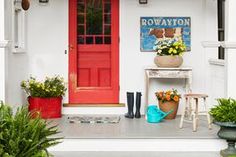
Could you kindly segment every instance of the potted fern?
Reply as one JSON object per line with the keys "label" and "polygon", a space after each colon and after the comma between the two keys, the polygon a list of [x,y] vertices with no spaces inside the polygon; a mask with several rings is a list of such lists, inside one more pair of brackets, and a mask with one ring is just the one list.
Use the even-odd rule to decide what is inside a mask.
{"label": "potted fern", "polygon": [[49,124],[45,120],[38,118],[40,117],[31,118],[32,114],[28,112],[27,107],[22,107],[18,108],[16,113],[14,115],[11,107],[2,103],[0,105],[0,156],[3,157],[49,157],[50,155],[47,150],[50,147],[60,143],[61,138],[52,137],[52,135],[55,135],[59,133],[56,126],[46,126]]}
{"label": "potted fern", "polygon": [[35,113],[40,113],[41,118],[60,118],[61,116],[62,97],[65,95],[66,88],[65,85],[63,78],[58,76],[54,76],[56,77],[46,77],[45,80],[41,81],[36,80],[36,78],[32,77],[30,77],[30,79],[21,82],[21,86],[22,88],[26,93],[28,97],[29,107],[29,111],[38,111],[33,113],[37,114]]}
{"label": "potted fern", "polygon": [[220,131],[219,129],[218,135],[220,138],[225,139],[228,143],[228,148],[224,150],[221,150],[221,156],[226,157],[233,156],[231,155],[236,155],[235,143],[236,141],[236,100],[231,98],[226,99],[224,98],[219,98],[221,99],[217,99],[218,103],[215,107],[211,108],[210,113],[209,111],[210,114],[213,118],[213,123],[219,126],[220,126]]}

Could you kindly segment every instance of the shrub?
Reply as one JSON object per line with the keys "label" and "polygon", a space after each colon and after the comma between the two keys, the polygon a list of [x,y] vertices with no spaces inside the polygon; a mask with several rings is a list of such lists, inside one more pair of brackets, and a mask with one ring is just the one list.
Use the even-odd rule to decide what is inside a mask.
{"label": "shrub", "polygon": [[217,99],[218,104],[215,107],[211,108],[210,112],[209,112],[212,117],[213,117],[214,121],[221,122],[229,122],[236,123],[236,100],[231,98],[226,99],[224,98],[219,98],[221,99]]}
{"label": "shrub", "polygon": [[13,114],[11,107],[7,106],[2,103],[0,105],[0,156],[3,157],[48,157],[50,153],[46,152],[48,147],[58,144],[61,138],[50,137],[58,133],[56,126],[47,127],[47,122],[37,117],[32,120],[31,115],[26,107],[22,107],[18,108],[16,114]]}

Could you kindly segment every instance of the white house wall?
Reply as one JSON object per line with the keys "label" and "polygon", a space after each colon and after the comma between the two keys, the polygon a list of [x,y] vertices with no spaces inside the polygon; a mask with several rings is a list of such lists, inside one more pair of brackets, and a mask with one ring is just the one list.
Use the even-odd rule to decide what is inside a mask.
{"label": "white house wall", "polygon": [[0,100],[5,101],[5,45],[4,47],[3,43],[5,40],[5,27],[4,23],[5,19],[4,14],[5,16],[4,9],[4,1],[0,1],[0,75],[1,73],[0,78]]}
{"label": "white house wall", "polygon": [[226,65],[227,69],[226,73],[227,77],[227,87],[226,85],[227,95],[229,97],[236,98],[236,92],[235,83],[236,75],[235,70],[236,64],[235,60],[236,56],[236,40],[235,35],[236,31],[235,30],[236,24],[235,17],[232,15],[235,15],[236,11],[235,9],[236,3],[236,1],[232,0],[227,0],[226,3],[226,27],[226,41],[229,41],[227,42],[232,43],[231,46],[232,48],[226,49],[227,54],[226,57]]}
{"label": "white house wall", "polygon": [[16,106],[18,106],[22,104],[26,104],[26,101],[25,96],[20,87],[20,82],[25,79],[29,77],[28,66],[29,68],[28,54],[26,53],[18,54],[14,54],[12,51],[12,27],[13,25],[12,20],[14,11],[13,8],[13,1],[11,0],[5,0],[5,39],[10,41],[10,43],[6,50],[5,64],[6,68],[6,77],[5,75],[6,81],[5,83],[6,87],[6,92],[5,90],[6,98],[6,103]]}
{"label": "white house wall", "polygon": [[[210,72],[212,68],[208,61],[209,58],[216,58],[217,54],[217,49],[205,50],[200,43],[207,40],[217,40],[217,27],[216,0],[149,0],[147,5],[139,5],[137,0],[120,0],[120,103],[126,103],[126,92],[131,91],[135,92],[140,91],[144,93],[145,82],[144,81],[144,68],[151,65],[154,65],[153,60],[155,53],[147,52],[140,52],[140,16],[191,16],[191,52],[187,52],[184,56],[184,66],[191,66],[193,69],[193,91],[207,93],[211,96],[211,87],[208,86],[211,83]],[[56,74],[62,75],[68,81],[68,54],[65,53],[68,47],[68,0],[50,0],[49,4],[45,5],[40,5],[37,0],[32,0],[30,10],[28,11],[27,24],[27,53],[22,57],[17,57],[28,69],[28,74],[41,78],[48,76],[52,76]],[[171,79],[167,80],[156,80],[151,82],[150,103],[156,103],[156,99],[154,95],[155,91],[167,89],[176,88],[182,93],[184,93],[184,81]],[[84,108],[74,109],[72,110],[68,109],[63,113],[92,113],[113,113],[122,114],[127,109],[123,108]],[[20,78],[13,78],[15,83],[11,86],[17,86]],[[14,62],[13,67],[16,63],[16,57],[11,58]],[[67,95],[63,101],[68,102]],[[144,104],[144,96],[142,100]]]}

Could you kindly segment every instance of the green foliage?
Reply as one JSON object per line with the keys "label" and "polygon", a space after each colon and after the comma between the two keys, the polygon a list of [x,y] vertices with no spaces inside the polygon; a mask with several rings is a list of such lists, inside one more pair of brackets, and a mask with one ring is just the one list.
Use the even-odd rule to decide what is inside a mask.
{"label": "green foliage", "polygon": [[222,98],[219,99],[217,99],[218,103],[219,104],[212,108],[211,108],[210,112],[209,112],[212,117],[213,117],[215,121],[220,122],[229,122],[236,123],[236,100],[231,98],[228,99]]}
{"label": "green foliage", "polygon": [[16,114],[13,114],[11,107],[7,106],[2,103],[0,105],[0,157],[48,157],[50,153],[46,152],[48,147],[58,144],[61,138],[54,138],[50,136],[58,133],[56,126],[47,127],[47,122],[39,118],[31,119],[31,115],[26,107],[22,107],[18,108]]}
{"label": "green foliage", "polygon": [[86,16],[86,34],[89,35],[93,35],[102,34],[103,22],[103,14],[102,1],[100,0],[95,1],[97,2],[93,1],[87,1]]}
{"label": "green foliage", "polygon": [[22,81],[21,84],[22,89],[24,89],[24,90],[28,96],[37,97],[44,97],[42,98],[51,97],[57,97],[64,96],[66,89],[64,81],[62,77],[56,76],[51,78],[47,77],[46,78],[45,80],[41,82],[42,81],[37,81],[36,78],[32,77],[30,77],[30,79],[26,81]]}

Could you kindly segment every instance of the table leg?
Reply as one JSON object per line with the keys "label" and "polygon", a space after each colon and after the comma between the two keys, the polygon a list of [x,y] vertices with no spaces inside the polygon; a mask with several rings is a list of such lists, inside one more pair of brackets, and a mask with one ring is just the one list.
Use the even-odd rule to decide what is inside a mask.
{"label": "table leg", "polygon": [[191,78],[187,78],[186,81],[186,93],[192,93],[192,78],[190,77]]}
{"label": "table leg", "polygon": [[146,88],[145,95],[145,114],[146,114],[148,106],[149,90],[149,80],[148,73],[146,70],[145,75],[146,86],[145,90]]}

